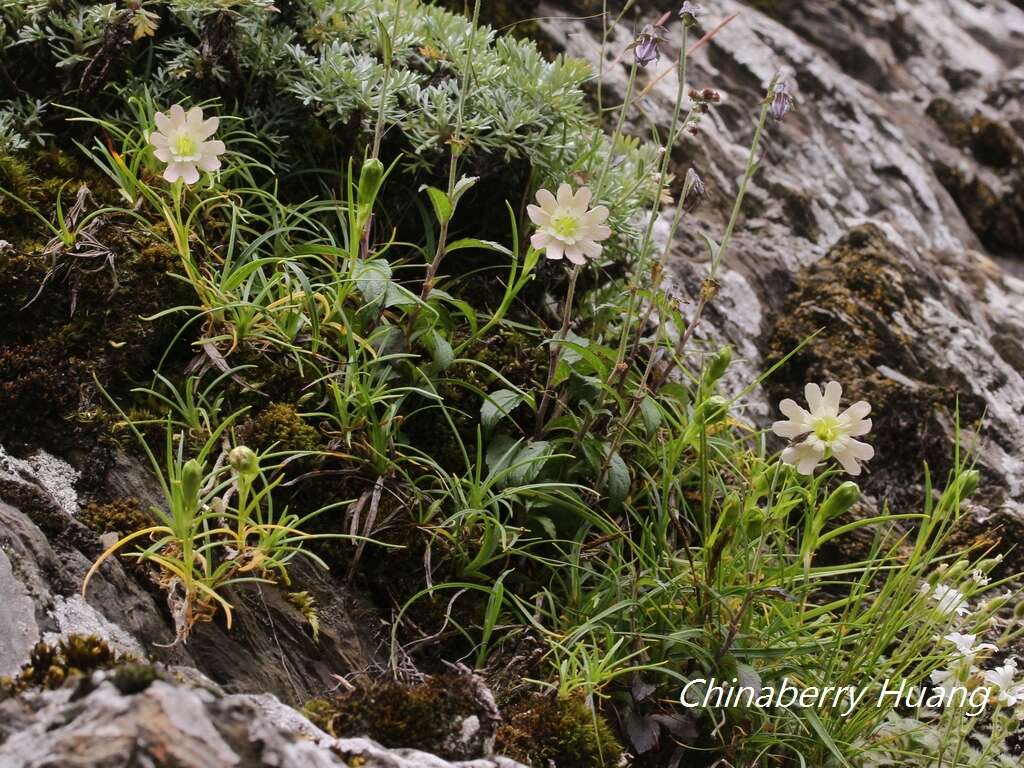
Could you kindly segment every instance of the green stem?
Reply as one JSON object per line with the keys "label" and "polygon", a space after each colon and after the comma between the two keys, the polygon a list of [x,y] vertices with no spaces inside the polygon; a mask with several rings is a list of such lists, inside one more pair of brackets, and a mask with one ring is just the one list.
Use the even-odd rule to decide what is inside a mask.
{"label": "green stem", "polygon": [[561,326],[556,338],[552,343],[549,353],[549,367],[542,400],[537,412],[535,431],[535,437],[539,438],[542,433],[547,413],[552,397],[553,382],[561,355],[562,341],[566,338],[570,324],[571,312],[577,280],[581,270],[581,265],[575,265],[571,273],[564,306]]}

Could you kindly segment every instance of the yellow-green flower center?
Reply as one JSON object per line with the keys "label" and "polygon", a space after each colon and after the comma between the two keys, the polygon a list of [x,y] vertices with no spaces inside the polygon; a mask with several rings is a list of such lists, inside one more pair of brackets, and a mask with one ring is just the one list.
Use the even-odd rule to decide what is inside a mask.
{"label": "yellow-green flower center", "polygon": [[179,159],[192,158],[197,154],[198,148],[198,143],[190,134],[182,132],[175,136],[171,145],[171,151],[174,156]]}
{"label": "yellow-green flower center", "polygon": [[832,443],[842,436],[839,419],[831,416],[816,417],[813,424],[815,436],[824,443]]}
{"label": "yellow-green flower center", "polygon": [[570,212],[560,211],[551,217],[551,228],[557,237],[565,239],[577,238],[581,230],[581,223],[578,214]]}

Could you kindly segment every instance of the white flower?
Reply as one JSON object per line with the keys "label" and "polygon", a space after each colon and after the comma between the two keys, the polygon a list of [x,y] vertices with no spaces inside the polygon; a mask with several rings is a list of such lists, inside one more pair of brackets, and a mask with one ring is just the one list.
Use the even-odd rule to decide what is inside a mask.
{"label": "white flower", "polygon": [[181,104],[174,104],[166,114],[157,111],[155,118],[157,129],[149,135],[149,142],[155,149],[155,156],[168,164],[162,176],[170,183],[182,178],[187,185],[199,181],[199,169],[206,171],[216,171],[221,165],[219,157],[225,150],[225,144],[219,140],[207,140],[218,129],[219,119],[214,117],[204,120],[201,107],[193,107],[186,113]]}
{"label": "white flower", "polygon": [[931,672],[929,677],[935,688],[941,693],[944,700],[951,695],[960,682],[960,672],[957,670],[936,670]]}
{"label": "white flower", "polygon": [[964,634],[957,632],[953,632],[944,636],[944,639],[954,644],[966,663],[973,663],[974,658],[980,653],[987,650],[994,651],[999,650],[996,645],[989,643],[983,643],[975,645],[977,634]]}
{"label": "white flower", "polygon": [[573,193],[569,185],[563,182],[558,189],[557,197],[544,188],[537,191],[536,198],[540,205],[527,205],[527,213],[539,230],[531,237],[531,243],[536,250],[544,250],[547,258],[559,261],[564,255],[572,264],[583,265],[586,257],[597,258],[601,253],[603,247],[597,243],[611,236],[611,229],[604,224],[609,214],[609,209],[601,204],[588,211],[592,192],[585,186]]}
{"label": "white flower", "polygon": [[974,582],[980,586],[985,586],[990,583],[991,579],[986,576],[980,569],[976,569],[971,572],[971,577]]}
{"label": "white flower", "polygon": [[1015,683],[1017,668],[1014,658],[1010,658],[1000,667],[984,672],[984,681],[1001,689],[997,699],[1002,705],[1013,706],[1020,702],[1024,701],[1024,684]]}
{"label": "white flower", "polygon": [[855,476],[861,473],[860,461],[866,461],[874,457],[874,449],[869,445],[852,438],[869,433],[872,421],[866,418],[872,407],[865,401],[856,402],[841,413],[839,408],[842,391],[841,384],[833,381],[825,385],[824,394],[818,384],[808,383],[805,388],[805,396],[810,410],[804,409],[791,399],[784,399],[779,406],[787,420],[774,422],[772,429],[778,436],[793,440],[806,436],[803,440],[788,447],[782,453],[783,462],[794,465],[800,474],[812,474],[819,463],[833,455],[848,474]]}
{"label": "white flower", "polygon": [[937,604],[937,608],[940,612],[948,616],[955,614],[961,616],[966,615],[969,611],[966,598],[961,592],[956,589],[940,583],[933,588],[928,583],[922,583],[920,590],[921,594],[929,595]]}

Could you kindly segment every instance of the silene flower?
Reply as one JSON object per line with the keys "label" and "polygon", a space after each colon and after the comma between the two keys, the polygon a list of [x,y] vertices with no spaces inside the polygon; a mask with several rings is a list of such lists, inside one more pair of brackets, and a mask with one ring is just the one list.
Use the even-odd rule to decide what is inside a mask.
{"label": "silene flower", "polygon": [[603,249],[599,242],[610,237],[611,229],[603,224],[609,216],[609,209],[602,205],[589,209],[592,192],[585,185],[574,193],[568,183],[562,183],[556,195],[545,189],[540,189],[535,196],[539,205],[527,205],[528,216],[537,227],[537,231],[531,238],[531,244],[535,249],[544,251],[547,258],[558,261],[564,257],[577,266],[584,264],[587,258],[598,258]]}
{"label": "silene flower", "polygon": [[983,643],[976,645],[977,634],[964,634],[957,632],[953,632],[944,636],[944,639],[954,644],[966,663],[972,664],[976,656],[983,651],[997,651],[998,647],[991,643]]}
{"label": "silene flower", "polygon": [[855,476],[861,473],[860,461],[870,460],[874,455],[874,449],[869,445],[853,438],[869,433],[872,421],[866,418],[872,407],[865,401],[858,401],[840,413],[841,385],[835,381],[827,383],[823,391],[817,384],[808,383],[804,390],[809,409],[805,409],[791,399],[784,399],[778,406],[788,420],[776,421],[772,428],[777,436],[797,441],[782,452],[782,461],[795,467],[800,474],[812,474],[817,466],[827,458],[834,457],[848,474]]}
{"label": "silene flower", "polygon": [[642,67],[650,63],[659,61],[660,56],[659,47],[665,40],[666,30],[660,26],[647,24],[643,29],[632,44],[636,63]]}
{"label": "silene flower", "polygon": [[155,116],[156,130],[149,134],[149,142],[155,149],[155,157],[168,164],[162,178],[172,183],[181,178],[187,185],[199,181],[199,170],[216,171],[221,165],[219,157],[225,150],[225,144],[219,140],[208,140],[218,128],[219,120],[216,116],[204,120],[201,107],[192,107],[187,113],[179,103],[168,109],[168,115],[158,111]]}
{"label": "silene flower", "polygon": [[945,615],[949,616],[954,615],[965,616],[969,611],[965,595],[956,589],[940,583],[933,587],[926,582],[921,584],[920,593],[928,596],[936,602],[938,610]]}
{"label": "silene flower", "polygon": [[985,682],[998,687],[1000,692],[997,697],[998,702],[1007,706],[1013,706],[1024,701],[1024,684],[1016,683],[1015,678],[1017,671],[1016,661],[1011,657],[1000,667],[985,671],[984,676]]}

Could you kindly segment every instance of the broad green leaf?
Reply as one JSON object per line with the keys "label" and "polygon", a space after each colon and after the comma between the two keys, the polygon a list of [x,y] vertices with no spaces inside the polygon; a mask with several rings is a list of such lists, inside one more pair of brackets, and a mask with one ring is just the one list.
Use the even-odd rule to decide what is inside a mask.
{"label": "broad green leaf", "polygon": [[452,203],[445,192],[435,187],[429,186],[425,186],[420,189],[425,189],[428,195],[434,210],[437,220],[443,224],[449,222],[453,214],[454,210]]}
{"label": "broad green leaf", "polygon": [[522,402],[524,398],[522,394],[506,389],[500,389],[488,395],[481,408],[481,420],[484,430],[488,432],[503,418],[509,415],[514,408]]}

